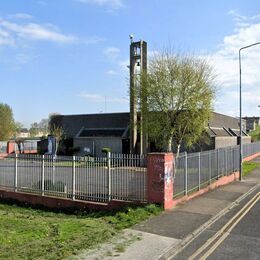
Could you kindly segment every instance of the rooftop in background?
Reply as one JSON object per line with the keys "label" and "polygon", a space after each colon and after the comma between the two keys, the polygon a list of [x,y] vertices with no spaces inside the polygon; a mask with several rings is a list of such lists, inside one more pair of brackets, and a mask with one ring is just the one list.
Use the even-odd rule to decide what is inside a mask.
{"label": "rooftop in background", "polygon": [[97,114],[89,114],[67,115],[58,115],[54,116],[52,120],[54,120],[58,125],[62,125],[62,126],[66,132],[67,137],[75,137],[83,127],[87,129],[94,129],[92,128],[99,129],[115,129],[122,128],[126,129],[128,126],[130,122],[130,113],[126,112],[127,113],[119,113]]}
{"label": "rooftop in background", "polygon": [[[213,112],[212,115],[211,119],[209,121],[209,126],[212,127],[224,127],[234,129],[239,129],[239,118],[229,116],[215,112]],[[246,120],[242,120],[243,130],[247,129],[246,128]]]}
{"label": "rooftop in background", "polygon": [[[81,132],[84,127],[85,130],[84,135],[94,136],[99,136],[100,134],[105,135],[109,135],[109,129],[112,131],[111,134],[115,134],[114,129],[125,129],[129,127],[130,123],[130,112],[125,112],[121,113],[91,114],[64,115],[55,115],[52,120],[57,124],[62,126],[66,132],[67,137],[74,137],[78,134],[84,134]],[[211,117],[209,121],[209,126],[213,135],[216,136],[236,136],[236,132],[239,131],[239,119],[234,117],[229,116],[214,112],[213,112]],[[246,122],[247,121],[243,120],[243,129],[245,132],[246,126]],[[228,129],[232,129],[232,132]],[[94,131],[95,129],[95,135],[93,131]]]}

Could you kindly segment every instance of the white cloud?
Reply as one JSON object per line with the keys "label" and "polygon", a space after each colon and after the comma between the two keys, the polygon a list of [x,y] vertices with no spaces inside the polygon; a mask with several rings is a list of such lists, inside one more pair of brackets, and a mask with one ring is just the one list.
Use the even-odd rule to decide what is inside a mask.
{"label": "white cloud", "polygon": [[[29,40],[40,41],[46,41],[53,42],[61,44],[65,44],[80,43],[88,45],[97,44],[106,40],[105,38],[96,36],[81,38],[72,35],[61,33],[59,28],[52,24],[44,24],[44,25],[36,23],[21,23],[10,21],[11,17],[9,20],[0,18],[0,45],[14,45],[21,41],[25,42]],[[24,16],[24,20],[27,14],[17,14],[13,16]]]}
{"label": "white cloud", "polygon": [[255,21],[259,20],[260,16],[260,15],[256,15],[249,17],[240,15],[237,10],[231,10],[227,13],[230,15],[232,15],[233,19],[237,26],[238,27],[242,27],[250,25],[250,24],[255,22]]}
{"label": "white cloud", "polygon": [[115,47],[109,47],[105,49],[103,53],[104,53],[104,54],[109,60],[109,61],[113,62],[117,60],[119,57],[120,51],[121,50]]}
{"label": "white cloud", "polygon": [[86,4],[91,4],[103,7],[107,7],[113,9],[118,9],[124,6],[123,1],[124,0],[74,0],[74,1]]}
{"label": "white cloud", "polygon": [[[233,116],[239,116],[239,92],[238,85],[234,88],[230,90],[228,89],[224,91],[218,96],[216,101],[215,102],[215,110],[220,112],[226,114]],[[252,90],[243,90],[242,93],[242,112],[243,116],[250,115],[259,115],[259,110],[258,106],[260,103],[260,87],[257,87]]]}
{"label": "white cloud", "polygon": [[108,70],[106,73],[109,75],[117,75],[118,73],[114,70],[110,69],[112,70]]}
{"label": "white cloud", "polygon": [[32,61],[38,57],[36,56],[35,56],[29,53],[20,53],[18,54],[17,54],[15,58],[16,62],[16,63],[18,66],[21,65],[28,63]]}
{"label": "white cloud", "polygon": [[[235,23],[235,27],[233,33],[224,37],[222,42],[217,51],[210,56],[210,61],[214,67],[218,76],[217,80],[219,81],[221,86],[215,105],[215,109],[220,112],[232,115],[239,116],[239,66],[238,53],[240,48],[260,41],[260,15],[255,15],[250,17],[242,16],[233,10],[229,12],[233,17]],[[260,103],[260,79],[259,75],[260,65],[260,45],[253,46],[255,47],[242,50],[241,54],[242,60],[242,107],[243,115],[255,115],[260,112],[258,106]]]}
{"label": "white cloud", "polygon": [[[235,33],[232,34],[225,37],[217,52],[213,54],[210,58],[212,63],[215,67],[221,81],[222,85],[226,87],[231,86],[238,83],[238,52],[241,47],[260,41],[260,15],[252,16],[254,17],[249,18],[236,14],[235,19],[236,22]],[[260,45],[249,49],[242,51],[242,58],[243,80],[244,85],[251,85],[260,84],[260,77],[258,77],[258,72],[260,68]],[[243,21],[243,25],[241,25],[241,21]],[[233,16],[233,11],[231,13]]]}
{"label": "white cloud", "polygon": [[5,32],[9,34],[9,39],[16,40],[14,39],[20,38],[28,40],[37,40],[50,41],[58,43],[72,43],[77,41],[78,40],[75,36],[67,35],[66,35],[54,30],[53,26],[46,26],[34,23],[22,24],[7,21],[7,20],[0,19],[0,29]]}
{"label": "white cloud", "polygon": [[112,66],[117,69],[110,69],[105,72],[109,75],[119,75],[124,76],[126,75],[124,74],[129,72],[128,66],[129,68],[129,59],[125,59],[125,60],[120,57],[120,49],[113,47],[107,47],[103,52],[104,54],[107,58],[110,63],[114,65]]}
{"label": "white cloud", "polygon": [[121,98],[105,96],[104,95],[96,94],[95,94],[82,93],[78,96],[85,99],[89,102],[100,103],[100,102],[115,103],[128,103],[128,101],[127,99],[123,97]]}
{"label": "white cloud", "polygon": [[50,24],[45,24],[33,23],[28,20],[30,16],[24,13],[18,13],[18,14],[6,16],[10,18],[0,18],[0,47],[5,49],[2,53],[0,62],[3,63],[8,64],[17,69],[21,68],[22,64],[28,63],[36,59],[38,55],[33,53],[31,46],[32,45],[39,42],[52,42],[58,44],[87,44],[85,45],[96,44],[105,41],[105,38],[97,37],[98,36],[82,37],[80,38],[76,36],[68,34],[63,33],[56,25]]}
{"label": "white cloud", "polygon": [[26,19],[24,20],[35,18],[31,15],[26,13],[17,13],[15,14],[9,15],[8,18],[13,19]]}
{"label": "white cloud", "polygon": [[89,37],[81,40],[81,42],[87,45],[97,44],[105,41],[106,39],[102,37],[92,36],[94,37]]}
{"label": "white cloud", "polygon": [[6,31],[1,28],[0,29],[0,46],[6,45],[10,46],[14,46],[15,45],[14,38],[13,40],[9,32]]}

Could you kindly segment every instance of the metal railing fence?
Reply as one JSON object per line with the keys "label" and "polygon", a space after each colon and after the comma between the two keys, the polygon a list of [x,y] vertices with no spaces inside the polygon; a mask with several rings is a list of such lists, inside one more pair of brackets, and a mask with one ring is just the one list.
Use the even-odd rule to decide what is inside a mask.
{"label": "metal railing fence", "polygon": [[99,201],[106,202],[114,199],[121,200],[146,202],[146,160],[145,156],[137,155],[124,155],[110,154],[106,157],[95,158],[91,157],[71,157],[43,155],[36,155],[16,154],[0,161],[0,187],[16,191],[29,192],[45,196],[65,197],[74,200]]}
{"label": "metal railing fence", "polygon": [[[182,195],[186,195],[190,192],[197,190],[208,185],[215,180],[222,176],[229,175],[234,172],[239,170],[240,156],[239,146],[235,146],[231,147],[221,148],[220,149],[189,154],[185,153],[181,153],[175,162],[176,164],[176,172],[174,178],[174,198]],[[260,141],[255,143],[245,144],[243,146],[243,158],[247,157],[260,151]]]}
{"label": "metal railing fence", "polygon": [[[37,142],[40,140],[26,140],[22,142],[20,146],[22,152],[25,151],[37,151]],[[19,152],[19,149],[17,143],[15,143],[15,151],[18,152]]]}
{"label": "metal railing fence", "polygon": [[[108,157],[76,157],[23,154],[15,154],[4,159],[0,160],[0,187],[10,190],[33,193],[44,196],[62,197],[74,200],[96,201],[105,202],[112,200],[121,200],[143,202],[147,201],[146,195],[147,191],[147,176],[146,157],[143,155],[134,155],[112,154],[108,153]],[[180,154],[176,161],[176,170],[174,184],[174,197],[185,195],[192,191],[201,189],[220,177],[231,174],[239,169],[239,146],[233,146],[215,150],[189,154],[185,153]],[[260,142],[256,143],[248,144],[243,144],[243,156],[247,157],[260,151]]]}

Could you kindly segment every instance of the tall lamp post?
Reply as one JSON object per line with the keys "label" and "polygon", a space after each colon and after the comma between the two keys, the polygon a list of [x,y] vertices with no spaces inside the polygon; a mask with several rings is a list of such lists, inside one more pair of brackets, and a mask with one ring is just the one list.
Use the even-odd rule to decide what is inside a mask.
{"label": "tall lamp post", "polygon": [[242,162],[243,158],[242,141],[242,84],[241,77],[242,73],[241,66],[241,51],[243,50],[260,44],[260,42],[256,42],[256,43],[251,44],[243,47],[239,49],[239,82],[240,92],[239,90],[240,95],[240,99],[239,103],[240,109],[240,158],[239,175],[239,179],[241,182],[242,178]]}

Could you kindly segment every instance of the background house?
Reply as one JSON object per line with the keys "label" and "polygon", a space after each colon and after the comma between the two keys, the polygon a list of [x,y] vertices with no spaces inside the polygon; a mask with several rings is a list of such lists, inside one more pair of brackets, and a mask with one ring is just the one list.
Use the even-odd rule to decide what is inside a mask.
{"label": "background house", "polygon": [[16,137],[19,138],[29,138],[30,136],[29,130],[26,128],[21,128],[19,132],[18,132]]}
{"label": "background house", "polygon": [[248,134],[251,130],[252,131],[256,130],[256,128],[259,124],[260,126],[260,117],[245,117],[243,118],[246,122],[246,131]]}
{"label": "background house", "polygon": [[[214,112],[212,115],[211,119],[209,121],[208,129],[208,133],[211,138],[212,142],[212,147],[213,149],[217,149],[222,147],[233,146],[239,144],[240,129],[239,124],[239,119],[225,115]],[[246,134],[246,121],[242,119],[242,133],[243,143],[250,143],[251,141],[251,137]]]}

